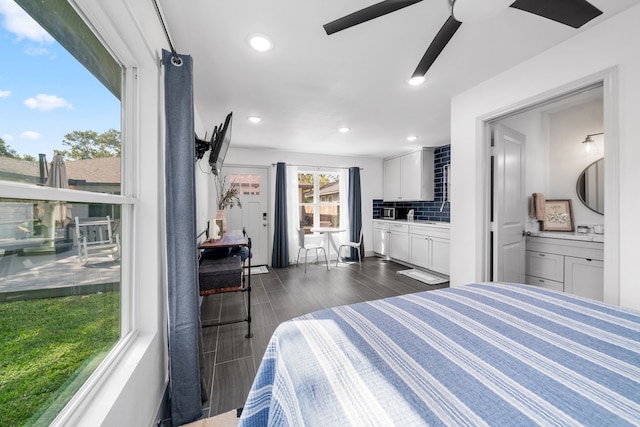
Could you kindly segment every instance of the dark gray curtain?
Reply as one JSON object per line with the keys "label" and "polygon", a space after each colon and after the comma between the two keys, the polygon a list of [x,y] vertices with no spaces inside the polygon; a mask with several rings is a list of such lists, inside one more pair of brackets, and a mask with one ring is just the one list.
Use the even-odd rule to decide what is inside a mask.
{"label": "dark gray curtain", "polygon": [[274,235],[274,239],[272,255],[272,267],[277,268],[286,268],[289,264],[289,250],[287,218],[287,200],[286,177],[286,163],[279,162],[277,165],[276,175],[275,209],[274,218],[275,222]]}
{"label": "dark gray curtain", "polygon": [[[360,167],[351,167],[349,170],[349,177],[348,198],[350,241],[355,242],[359,241],[360,232],[362,225],[362,213],[361,192],[360,171]],[[358,257],[357,250],[362,251],[359,253],[363,254],[364,241],[359,249],[350,248],[350,256],[346,259],[350,261],[357,261]]]}
{"label": "dark gray curtain", "polygon": [[196,229],[194,125],[192,62],[191,56],[180,55],[181,65],[176,65],[172,59],[172,53],[163,50],[163,62],[165,78],[166,143],[165,151],[166,215],[166,247],[168,282],[168,298],[169,392],[172,425],[177,426],[201,419],[202,413],[200,378],[199,347],[200,326]]}

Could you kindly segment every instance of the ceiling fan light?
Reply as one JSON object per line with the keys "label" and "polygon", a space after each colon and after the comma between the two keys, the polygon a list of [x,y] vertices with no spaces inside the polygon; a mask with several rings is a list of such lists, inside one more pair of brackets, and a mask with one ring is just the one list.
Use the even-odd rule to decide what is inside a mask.
{"label": "ceiling fan light", "polygon": [[258,123],[262,120],[261,117],[255,116],[251,116],[247,119],[252,123],[256,124]]}
{"label": "ceiling fan light", "polygon": [[408,84],[412,86],[417,86],[425,82],[425,77],[423,76],[415,76],[410,79],[409,78]]}
{"label": "ceiling fan light", "polygon": [[340,133],[345,133],[349,132],[350,129],[347,127],[342,127],[338,129]]}
{"label": "ceiling fan light", "polygon": [[497,14],[510,6],[515,1],[511,0],[449,0],[451,7],[451,14],[458,22],[478,22],[491,17]]}
{"label": "ceiling fan light", "polygon": [[413,135],[411,135],[407,137],[407,140],[411,142],[416,140],[417,138],[417,136]]}

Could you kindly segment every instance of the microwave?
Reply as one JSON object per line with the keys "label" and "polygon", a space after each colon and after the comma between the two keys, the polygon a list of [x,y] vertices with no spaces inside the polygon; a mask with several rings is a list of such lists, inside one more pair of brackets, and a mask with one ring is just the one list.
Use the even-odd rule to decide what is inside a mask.
{"label": "microwave", "polygon": [[386,207],[382,207],[381,210],[381,215],[383,219],[395,220],[395,208]]}

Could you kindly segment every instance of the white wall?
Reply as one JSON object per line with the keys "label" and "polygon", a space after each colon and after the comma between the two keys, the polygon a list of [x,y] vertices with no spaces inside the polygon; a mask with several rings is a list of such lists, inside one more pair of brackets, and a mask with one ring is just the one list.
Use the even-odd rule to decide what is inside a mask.
{"label": "white wall", "polygon": [[[546,107],[532,110],[501,120],[501,123],[526,135],[526,173],[525,194],[530,195],[535,192],[539,192],[549,199],[571,199],[575,225],[584,225],[603,224],[604,217],[587,208],[578,198],[576,190],[576,182],[583,169],[604,155],[603,135],[593,136],[596,148],[590,152],[585,152],[582,140],[589,134],[602,132],[604,127],[603,118],[603,99],[600,97],[576,103],[571,103],[562,107]],[[523,205],[523,213],[527,218],[527,231],[540,231],[539,222],[528,217],[527,207]]]}
{"label": "white wall", "polygon": [[466,174],[452,175],[452,185],[460,190],[453,193],[451,223],[451,282],[453,286],[486,279],[484,256],[487,250],[485,235],[486,213],[486,148],[484,144],[483,120],[522,106],[524,102],[534,103],[548,97],[560,88],[567,90],[594,81],[593,75],[607,76],[605,88],[605,103],[611,90],[618,101],[612,105],[605,105],[605,130],[607,137],[605,156],[614,179],[607,179],[605,210],[605,300],[625,306],[640,308],[640,288],[637,284],[640,268],[635,256],[637,241],[640,236],[640,223],[636,218],[640,208],[640,200],[637,196],[637,184],[640,180],[640,168],[635,164],[640,157],[640,144],[636,143],[640,128],[640,52],[633,40],[640,40],[640,4],[598,25],[551,49],[453,98],[451,131],[452,161],[457,170],[466,170]]}
{"label": "white wall", "polygon": [[576,182],[579,176],[588,165],[604,155],[603,135],[593,136],[596,146],[594,150],[586,152],[582,143],[587,134],[603,132],[604,127],[603,118],[603,105],[602,100],[595,100],[588,103],[558,112],[549,115],[549,133],[551,150],[549,154],[550,175],[548,193],[549,199],[571,199],[575,221],[575,225],[585,225],[604,224],[604,217],[587,208],[578,197],[576,189]]}
{"label": "white wall", "polygon": [[[295,165],[341,168],[361,167],[362,214],[363,220],[365,252],[373,252],[373,225],[372,221],[373,213],[372,203],[373,199],[382,199],[383,167],[383,159],[373,158],[323,155],[288,152],[273,150],[258,150],[233,147],[232,141],[225,159],[225,165],[242,166],[270,166],[279,162]],[[272,214],[275,197],[275,168],[271,168],[271,181],[270,208]],[[273,235],[272,227],[269,236]]]}

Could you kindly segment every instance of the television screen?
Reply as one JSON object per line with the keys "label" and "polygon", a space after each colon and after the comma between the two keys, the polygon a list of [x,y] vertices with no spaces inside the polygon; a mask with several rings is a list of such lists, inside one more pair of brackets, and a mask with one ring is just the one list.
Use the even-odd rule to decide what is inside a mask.
{"label": "television screen", "polygon": [[229,145],[231,137],[232,117],[232,112],[226,116],[224,124],[221,124],[216,133],[214,130],[214,136],[212,139],[212,146],[209,161],[212,171],[216,175],[218,175],[222,167]]}

